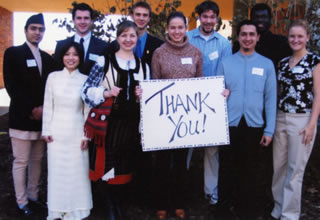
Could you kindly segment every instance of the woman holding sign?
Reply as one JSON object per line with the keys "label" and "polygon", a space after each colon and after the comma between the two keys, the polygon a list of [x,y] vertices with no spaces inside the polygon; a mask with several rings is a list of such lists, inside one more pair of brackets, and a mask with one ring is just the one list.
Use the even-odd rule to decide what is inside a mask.
{"label": "woman holding sign", "polygon": [[320,103],[320,57],[312,53],[307,51],[306,46],[310,38],[310,33],[307,22],[303,20],[296,20],[289,27],[288,38],[289,44],[293,52],[292,56],[283,59],[279,62],[278,75],[279,95],[275,134],[273,144],[273,161],[274,171],[272,185],[272,189],[275,205],[271,214],[276,219],[283,219],[298,220],[300,215],[301,203],[301,194],[304,171],[313,147],[316,133],[317,121],[319,115]]}
{"label": "woman holding sign", "polygon": [[138,39],[138,28],[132,21],[124,21],[118,27],[116,40],[121,48],[116,52],[112,52],[100,58],[93,67],[87,80],[84,85],[82,92],[82,98],[92,109],[89,114],[85,127],[86,134],[92,140],[89,145],[90,161],[90,179],[94,181],[102,180],[108,184],[106,188],[108,203],[108,219],[112,220],[119,219],[128,219],[124,216],[123,209],[120,209],[127,193],[126,186],[131,181],[132,177],[134,155],[136,154],[140,145],[139,127],[140,117],[140,109],[139,102],[137,102],[139,89],[137,87],[140,80],[150,78],[148,65],[132,53]]}
{"label": "woman holding sign", "polygon": [[[186,35],[187,25],[185,16],[180,12],[173,12],[168,16],[167,23],[167,35],[164,44],[154,52],[152,59],[152,79],[170,79],[185,78],[202,77],[202,55],[200,51],[189,43]],[[155,205],[158,210],[156,214],[158,219],[165,219],[167,215],[167,210],[172,207],[175,211],[176,218],[185,219],[185,213],[184,209],[185,205],[185,197],[188,193],[184,189],[187,174],[186,163],[188,149],[177,149],[175,150],[167,150],[156,152],[156,162],[155,171],[156,175],[155,184],[155,189],[156,193],[155,198]],[[169,202],[173,206],[169,208]]]}

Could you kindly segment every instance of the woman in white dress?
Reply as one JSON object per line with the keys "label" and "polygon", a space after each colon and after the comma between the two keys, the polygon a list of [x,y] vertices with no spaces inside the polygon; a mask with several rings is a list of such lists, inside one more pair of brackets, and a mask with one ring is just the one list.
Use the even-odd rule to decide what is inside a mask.
{"label": "woman in white dress", "polygon": [[46,86],[45,95],[43,117],[43,125],[42,134],[48,145],[48,213],[47,220],[61,219],[66,220],[80,220],[89,216],[92,205],[92,197],[89,176],[89,163],[87,145],[87,141],[84,135],[83,128],[88,109],[81,99],[80,95],[81,89],[87,77],[79,72],[78,68],[83,59],[83,51],[80,45],[72,41],[71,43],[64,46],[62,56],[64,66],[64,70],[53,72],[49,75]]}

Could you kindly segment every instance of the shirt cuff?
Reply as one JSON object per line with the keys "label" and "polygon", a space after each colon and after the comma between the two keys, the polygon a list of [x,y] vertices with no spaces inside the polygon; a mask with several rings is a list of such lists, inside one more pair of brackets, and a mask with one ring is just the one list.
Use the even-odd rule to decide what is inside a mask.
{"label": "shirt cuff", "polygon": [[88,91],[88,95],[95,105],[98,105],[104,102],[105,100],[104,96],[103,95],[105,90],[107,90],[103,87],[92,87],[94,88],[89,88]]}

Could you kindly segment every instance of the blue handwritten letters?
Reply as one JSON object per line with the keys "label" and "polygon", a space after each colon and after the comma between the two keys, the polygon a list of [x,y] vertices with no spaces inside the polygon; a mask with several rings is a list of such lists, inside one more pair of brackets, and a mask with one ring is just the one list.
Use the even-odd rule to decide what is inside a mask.
{"label": "blue handwritten letters", "polygon": [[142,127],[141,125],[143,147],[143,151],[181,148],[188,147],[210,146],[229,142],[228,128],[225,98],[221,94],[224,88],[223,77],[212,77],[208,78],[198,78],[170,80],[155,80],[143,81],[141,85],[143,92],[141,103],[141,117]]}

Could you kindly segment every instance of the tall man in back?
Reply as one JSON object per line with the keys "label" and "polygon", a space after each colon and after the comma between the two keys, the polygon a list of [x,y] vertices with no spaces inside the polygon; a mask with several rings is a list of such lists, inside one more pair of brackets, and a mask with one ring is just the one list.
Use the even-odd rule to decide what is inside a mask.
{"label": "tall man in back", "polygon": [[[163,41],[149,34],[147,31],[148,26],[151,19],[151,13],[152,13],[150,5],[144,1],[137,1],[132,7],[130,14],[131,17],[138,28],[138,38],[137,44],[134,50],[135,55],[141,59],[144,62],[148,64],[150,69],[153,52],[159,47],[160,47]],[[153,166],[152,168],[153,152],[142,152],[142,147],[138,152],[136,167],[136,180],[137,192],[141,200],[147,204],[151,198],[147,198],[152,194],[147,191],[152,189],[151,183],[153,175]]]}
{"label": "tall man in back", "polygon": [[138,29],[139,38],[137,42],[137,44],[135,48],[135,54],[149,65],[149,68],[151,65],[151,61],[154,50],[161,46],[163,42],[163,41],[151,35],[147,32],[147,28],[151,18],[151,8],[149,4],[147,2],[143,1],[138,1],[133,5],[130,17],[131,16],[135,24],[137,25]]}
{"label": "tall man in back", "polygon": [[[271,8],[267,4],[263,3],[259,3],[254,5],[251,9],[251,13],[250,14],[251,20],[257,23],[260,36],[260,38],[256,46],[256,51],[262,55],[272,60],[274,64],[276,69],[279,61],[284,58],[292,54],[291,48],[289,46],[287,38],[285,36],[274,34],[270,31],[272,20],[272,15]],[[239,42],[235,42],[233,48],[233,52],[237,52],[240,48]]]}
{"label": "tall man in back", "polygon": [[[163,42],[163,41],[153,36],[147,32],[147,30],[149,23],[151,19],[151,15],[152,11],[150,6],[147,2],[143,1],[138,1],[133,5],[131,10],[130,12],[130,16],[135,24],[137,25],[138,29],[138,36],[139,38],[135,47],[134,50],[135,55],[139,57],[141,60],[145,62],[151,67],[151,61],[153,53],[158,47],[160,47]],[[119,46],[116,40],[111,43],[111,50],[118,50]]]}
{"label": "tall man in back", "polygon": [[74,26],[76,32],[74,36],[71,37],[64,40],[58,41],[55,49],[54,58],[56,62],[57,69],[63,69],[63,66],[61,56],[61,49],[66,43],[74,41],[82,45],[84,50],[84,64],[79,68],[80,72],[86,75],[89,75],[91,69],[94,64],[97,60],[98,57],[104,54],[108,45],[105,41],[99,39],[92,35],[91,29],[93,24],[93,11],[91,7],[85,3],[80,3],[75,5],[72,11],[72,18]]}
{"label": "tall man in back", "polygon": [[20,213],[25,216],[29,216],[40,207],[47,207],[38,199],[39,187],[39,182],[41,170],[41,163],[45,150],[45,142],[41,139],[42,115],[42,109],[45,85],[48,75],[53,70],[54,64],[53,60],[50,55],[39,49],[39,44],[43,37],[45,29],[43,14],[38,14],[30,17],[26,22],[25,29],[26,42],[20,46],[8,48],[5,52],[3,66],[4,80],[6,89],[10,97],[9,118],[9,135],[11,139],[12,149],[14,158],[12,171],[16,200]]}
{"label": "tall man in back", "polygon": [[[217,72],[217,68],[222,59],[232,54],[231,45],[229,41],[225,38],[215,31],[215,27],[218,21],[219,17],[219,7],[215,2],[211,1],[204,1],[196,7],[196,11],[201,25],[197,28],[187,33],[188,39],[189,37],[189,42],[200,50],[203,56],[203,76],[215,76]],[[210,205],[215,205],[218,200],[218,172],[219,168],[218,153],[218,147],[205,147],[204,162],[204,190],[205,196],[208,200]],[[190,152],[189,155],[190,158]]]}

